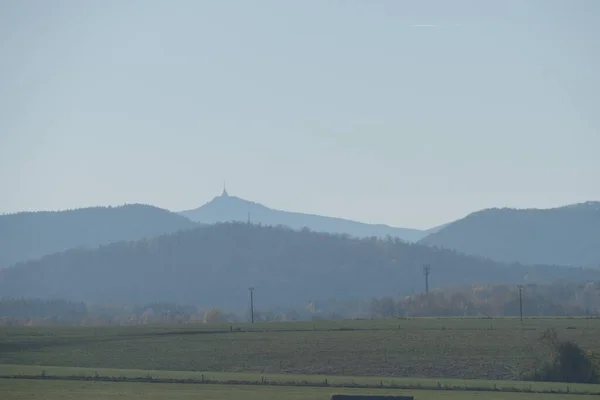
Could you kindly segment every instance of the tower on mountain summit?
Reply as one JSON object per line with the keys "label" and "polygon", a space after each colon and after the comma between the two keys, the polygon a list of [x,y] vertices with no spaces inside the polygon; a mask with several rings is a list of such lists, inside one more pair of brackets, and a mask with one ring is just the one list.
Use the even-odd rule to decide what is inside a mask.
{"label": "tower on mountain summit", "polygon": [[229,196],[227,191],[226,188],[225,181],[223,187],[223,193],[222,191],[221,197],[227,197]]}

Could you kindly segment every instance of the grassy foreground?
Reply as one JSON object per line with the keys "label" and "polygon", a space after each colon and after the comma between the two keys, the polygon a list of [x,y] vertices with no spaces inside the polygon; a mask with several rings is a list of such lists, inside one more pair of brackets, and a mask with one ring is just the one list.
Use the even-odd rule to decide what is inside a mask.
{"label": "grassy foreground", "polygon": [[156,371],[117,369],[11,365],[0,365],[0,377],[18,376],[79,377],[95,378],[94,377],[134,378],[171,379],[177,379],[213,382],[217,383],[242,382],[253,384],[265,381],[284,385],[315,386],[326,384],[333,386],[348,386],[361,385],[375,387],[377,391],[381,390],[377,386],[385,388],[413,388],[418,390],[431,389],[444,389],[444,393],[451,390],[475,389],[504,391],[519,390],[535,392],[553,391],[557,392],[588,393],[600,394],[600,385],[555,383],[551,382],[495,381],[487,380],[438,379],[418,378],[394,378],[333,376],[286,374],[272,374],[209,372],[171,371]]}
{"label": "grassy foreground", "polygon": [[234,326],[231,333],[228,326],[193,325],[177,326],[80,327],[3,327],[0,331],[0,364],[47,365],[70,367],[111,368],[150,370],[233,372],[249,372],[261,374],[286,374],[428,378],[513,380],[528,370],[543,357],[545,350],[538,339],[546,328],[554,327],[561,339],[574,340],[584,349],[600,352],[600,319],[527,319],[522,323],[517,319],[448,319],[421,318],[377,321],[327,321],[312,323],[274,323]]}
{"label": "grassy foreground", "polygon": [[[170,399],[179,400],[196,399],[229,400],[245,399],[250,400],[278,400],[283,399],[306,400],[328,400],[333,393],[371,394],[373,392],[357,389],[290,387],[229,386],[225,385],[198,385],[147,383],[78,382],[29,380],[0,380],[0,391],[3,400],[77,400],[81,399],[96,400],[127,399]],[[436,400],[442,398],[452,400],[488,399],[493,400],[594,400],[598,396],[515,393],[442,392],[430,391],[405,391],[380,389],[377,394],[415,395],[415,400]]]}

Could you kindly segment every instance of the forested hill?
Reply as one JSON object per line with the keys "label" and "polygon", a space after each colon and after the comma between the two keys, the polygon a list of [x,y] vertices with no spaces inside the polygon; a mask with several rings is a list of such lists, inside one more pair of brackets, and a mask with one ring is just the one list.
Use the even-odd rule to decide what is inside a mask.
{"label": "forested hill", "polygon": [[549,264],[583,266],[600,266],[600,202],[589,202],[564,207],[549,209],[488,209],[471,214],[422,239],[421,243],[485,257],[500,261],[511,262],[517,261],[526,264]]}
{"label": "forested hill", "polygon": [[35,259],[45,255],[78,247],[86,247],[91,248],[117,241],[136,240],[146,237],[152,237],[198,226],[184,217],[166,210],[146,205],[135,204],[116,207],[98,207],[52,212],[24,212],[0,216],[0,268],[6,267],[20,261]]}
{"label": "forested hill", "polygon": [[169,302],[207,307],[212,306],[235,311],[245,310],[248,302],[248,287],[255,287],[256,306],[260,308],[306,305],[310,300],[333,299],[359,299],[407,294],[423,289],[422,263],[431,263],[431,286],[498,282],[511,283],[533,282],[542,283],[564,278],[575,281],[600,280],[600,271],[571,268],[510,266],[421,245],[407,244],[397,240],[353,239],[349,237],[240,223],[212,225],[132,243],[116,243],[93,250],[72,250],[0,271],[0,291],[5,297],[56,298],[97,303],[145,304],[155,302]]}
{"label": "forested hill", "polygon": [[249,219],[255,223],[274,226],[282,225],[295,229],[301,229],[306,227],[314,231],[332,233],[347,234],[357,237],[384,237],[388,236],[397,237],[405,241],[414,242],[441,228],[437,227],[426,230],[396,227],[380,224],[371,224],[338,218],[272,209],[261,204],[230,195],[224,190],[222,195],[217,197],[200,207],[192,210],[179,212],[180,214],[194,221],[208,224],[224,222],[245,222]]}

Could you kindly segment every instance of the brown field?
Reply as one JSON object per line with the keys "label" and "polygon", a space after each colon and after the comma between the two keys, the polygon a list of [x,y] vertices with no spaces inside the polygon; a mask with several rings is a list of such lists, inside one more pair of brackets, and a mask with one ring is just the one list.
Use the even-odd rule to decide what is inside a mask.
{"label": "brown field", "polygon": [[600,353],[600,319],[527,319],[521,324],[518,319],[436,319],[423,318],[376,321],[327,321],[312,323],[280,323],[239,325],[241,332],[229,332],[229,326],[192,325],[178,326],[82,327],[5,327],[0,332],[0,364],[43,365],[73,367],[117,368],[155,370],[230,372],[250,372],[270,374],[323,374],[327,375],[470,379],[516,379],[546,355],[546,349],[538,341],[545,328],[555,328],[561,339],[573,340],[587,350]]}

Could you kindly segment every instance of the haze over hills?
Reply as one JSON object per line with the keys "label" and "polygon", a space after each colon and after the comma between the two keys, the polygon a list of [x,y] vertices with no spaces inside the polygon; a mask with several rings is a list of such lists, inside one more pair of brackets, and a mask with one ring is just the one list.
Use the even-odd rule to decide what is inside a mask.
{"label": "haze over hills", "polygon": [[321,232],[347,234],[356,237],[384,237],[388,236],[397,237],[405,241],[414,242],[442,228],[442,226],[427,230],[393,227],[381,224],[369,224],[343,219],[310,214],[291,212],[273,209],[257,203],[229,195],[225,189],[222,194],[200,207],[192,210],[183,211],[179,213],[193,221],[209,224],[224,222],[246,222],[250,219],[254,223],[272,226],[282,225],[294,229],[308,228],[315,231]]}
{"label": "haze over hills", "polygon": [[422,263],[432,264],[431,287],[483,283],[549,283],[561,279],[577,282],[600,279],[600,270],[562,267],[508,265],[416,244],[408,244],[398,240],[354,239],[346,236],[261,226],[244,223],[228,223],[211,225],[137,242],[118,242],[90,250],[79,249],[51,255],[0,271],[0,293],[8,297],[59,298],[95,303],[140,304],[163,302],[212,306],[237,311],[246,310],[249,285],[256,287],[256,308],[307,306],[308,301],[332,299],[349,300],[373,297],[405,295],[423,290]]}
{"label": "haze over hills", "polygon": [[464,253],[486,257],[499,261],[510,262],[516,261],[526,264],[550,264],[580,266],[600,266],[600,202],[588,202],[549,209],[487,209],[473,213],[422,239],[421,244],[456,250]]}
{"label": "haze over hills", "polygon": [[94,207],[63,211],[22,212],[13,214],[0,215],[0,268],[6,267],[17,262],[35,259],[53,253],[79,247],[91,248],[112,242],[137,240],[146,237],[152,237],[198,226],[184,217],[166,210],[147,205],[134,204],[116,207]]}

